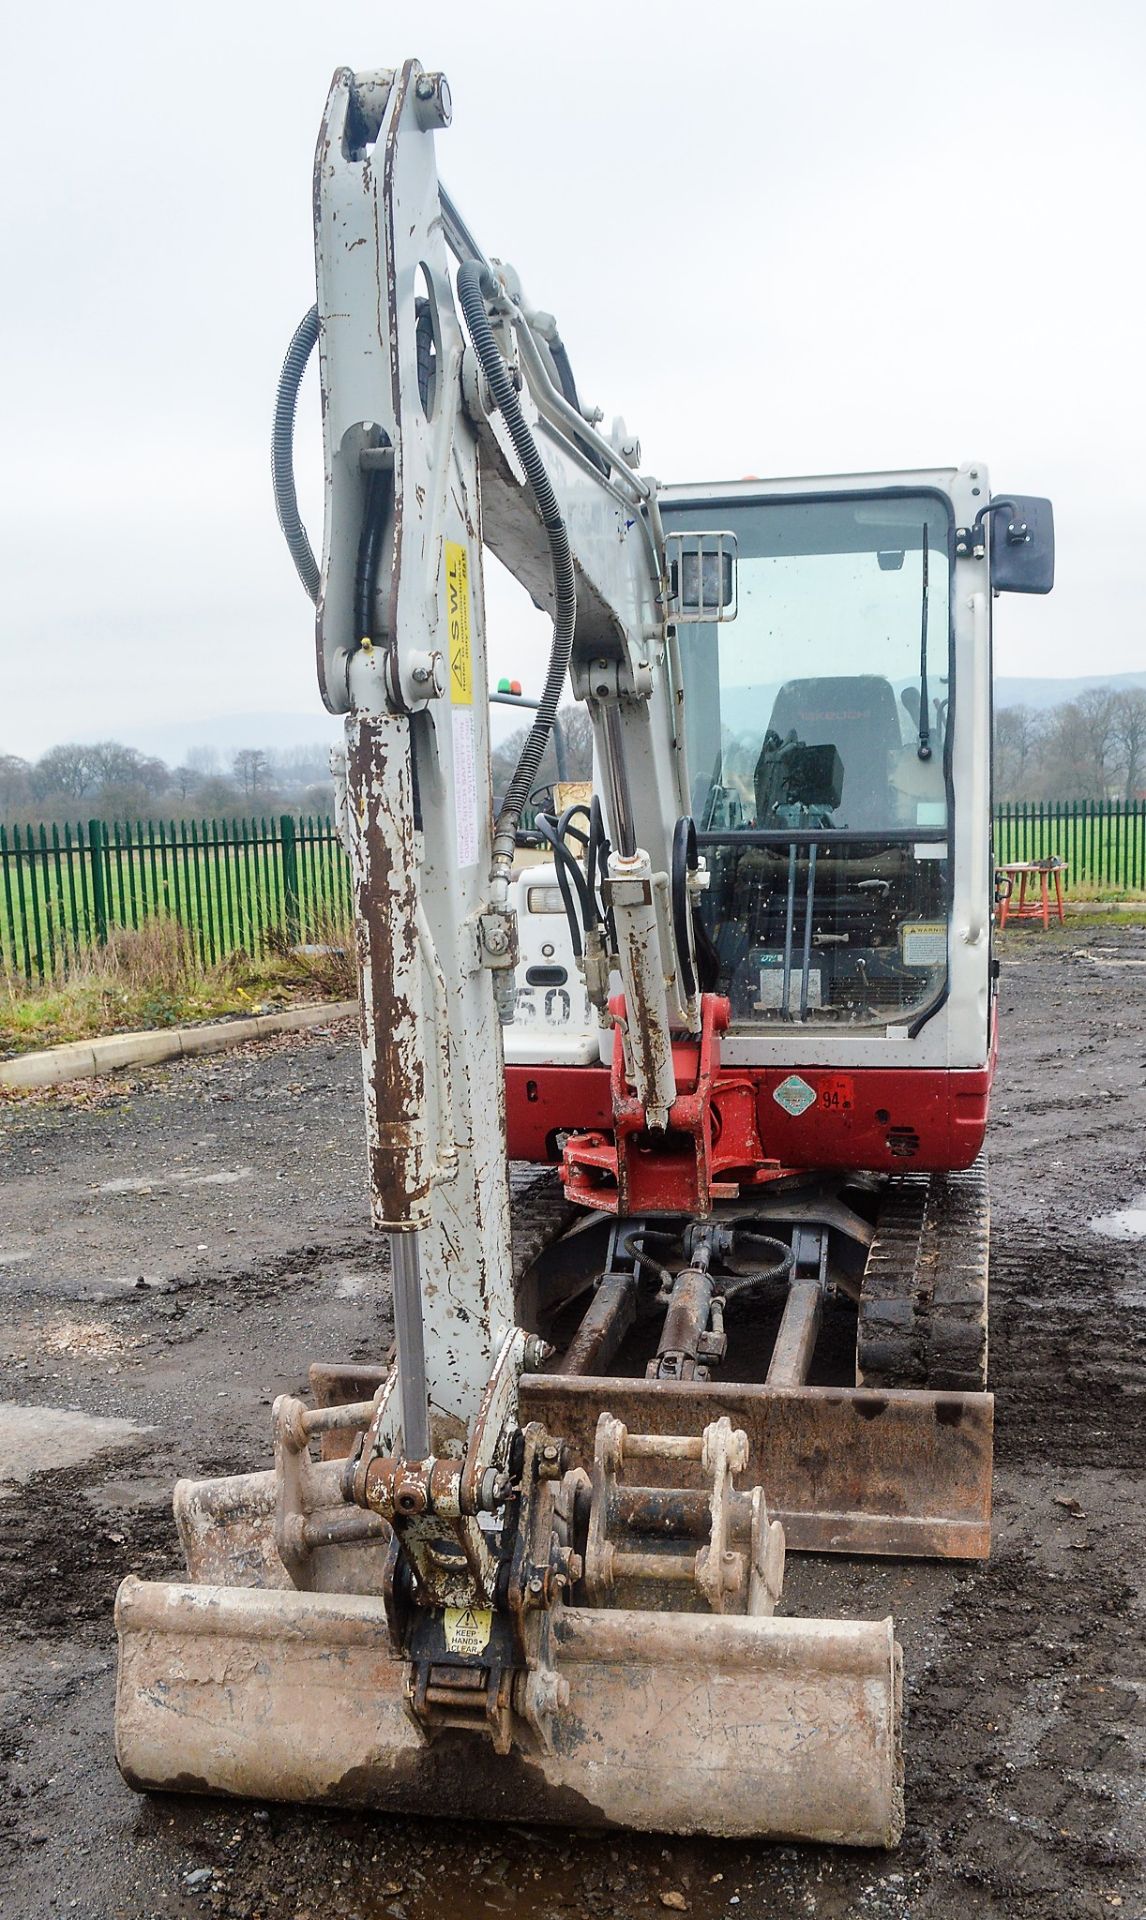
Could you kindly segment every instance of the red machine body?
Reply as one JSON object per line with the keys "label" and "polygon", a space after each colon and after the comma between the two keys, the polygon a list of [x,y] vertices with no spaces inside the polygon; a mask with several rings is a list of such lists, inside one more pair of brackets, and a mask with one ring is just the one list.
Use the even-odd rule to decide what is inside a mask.
{"label": "red machine body", "polygon": [[[820,1066],[737,1067],[729,1078],[755,1087],[754,1121],[763,1152],[790,1169],[866,1169],[877,1172],[940,1171],[966,1168],[975,1161],[985,1140],[994,1058],[987,1067],[971,1070],[879,1068],[838,1071]],[[509,1150],[514,1159],[553,1163],[562,1159],[560,1137],[570,1132],[608,1134],[612,1127],[611,1071],[603,1065],[509,1066],[505,1069]],[[817,1096],[802,1114],[794,1115],[778,1106],[774,1093],[796,1073]]]}

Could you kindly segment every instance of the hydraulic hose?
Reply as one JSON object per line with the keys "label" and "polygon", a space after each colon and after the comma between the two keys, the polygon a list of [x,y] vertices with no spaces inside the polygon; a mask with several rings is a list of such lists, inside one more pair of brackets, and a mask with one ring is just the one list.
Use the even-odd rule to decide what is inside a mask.
{"label": "hydraulic hose", "polygon": [[739,1306],[770,1285],[792,1274],[795,1262],[794,1251],[790,1245],[771,1236],[738,1229],[735,1236],[736,1247],[755,1261],[762,1257],[769,1263],[755,1268],[750,1272],[739,1271],[720,1279],[717,1289],[725,1296],[726,1304]]}
{"label": "hydraulic hose", "polygon": [[317,602],[321,576],[306,530],[299,514],[294,476],[293,443],[296,404],[303,375],[318,338],[319,316],[316,304],[306,314],[293,335],[284,360],[276,393],[272,442],[272,481],[278,521],[303,587],[312,601]]}
{"label": "hydraulic hose", "polygon": [[575,956],[579,959],[583,953],[582,929],[588,927],[589,915],[586,884],[578,863],[565,845],[556,824],[550,816],[538,814],[535,822],[537,830],[553,851],[558,885],[561,893]]}
{"label": "hydraulic hose", "polygon": [[590,831],[587,860],[588,875],[592,886],[600,885],[600,916],[604,926],[609,953],[617,953],[617,935],[612,909],[608,904],[607,884],[610,878],[608,863],[610,846],[605,827],[599,795],[593,794],[590,810]]}
{"label": "hydraulic hose", "polygon": [[[352,646],[357,647],[374,636],[374,597],[383,537],[393,499],[393,468],[377,468],[370,471],[366,481],[362,522],[357,552],[354,582],[354,601]],[[389,437],[380,430],[380,444],[389,447]]]}
{"label": "hydraulic hose", "polygon": [[696,993],[697,983],[691,957],[690,940],[692,905],[689,895],[689,876],[698,866],[698,853],[695,823],[687,814],[678,819],[674,832],[672,854],[671,894],[674,936],[685,1000],[691,1000]]}
{"label": "hydraulic hose", "polygon": [[[550,353],[558,378],[563,397],[579,416],[582,412],[572,368],[564,342],[556,335],[548,344]],[[608,465],[586,440],[578,439],[577,444],[588,461],[604,476],[608,476]]]}
{"label": "hydraulic hose", "polygon": [[474,259],[460,264],[457,279],[459,304],[496,410],[501,413],[523,469],[549,544],[553,575],[555,606],[552,646],[545,683],[532,726],[504,798],[494,831],[493,865],[508,870],[514,856],[517,827],[553,725],[572,650],[576,613],[576,589],[572,555],[567,531],[556,496],[535,441],[522,412],[509,372],[496,342],[487,316],[483,286],[489,282],[486,270]]}

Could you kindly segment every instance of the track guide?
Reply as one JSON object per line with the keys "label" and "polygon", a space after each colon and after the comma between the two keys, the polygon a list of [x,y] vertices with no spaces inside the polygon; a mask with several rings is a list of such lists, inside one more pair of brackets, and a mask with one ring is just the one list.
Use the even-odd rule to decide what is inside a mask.
{"label": "track guide", "polygon": [[946,1174],[907,1174],[891,1182],[882,1206],[863,1281],[857,1329],[857,1384],[870,1387],[919,1387],[939,1391],[983,1391],[987,1376],[988,1332],[989,1197],[987,1159],[984,1152],[970,1169]]}

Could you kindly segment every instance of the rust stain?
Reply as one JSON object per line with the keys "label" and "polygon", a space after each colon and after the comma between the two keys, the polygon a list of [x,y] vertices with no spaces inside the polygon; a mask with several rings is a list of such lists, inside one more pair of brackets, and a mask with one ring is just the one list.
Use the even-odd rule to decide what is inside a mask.
{"label": "rust stain", "polygon": [[[430,1189],[420,1134],[425,1100],[425,1070],[418,1038],[418,1012],[404,987],[417,971],[416,886],[412,855],[402,862],[398,852],[410,829],[408,723],[394,721],[380,725],[361,715],[348,731],[348,785],[356,828],[354,853],[357,950],[360,968],[364,1079],[372,1214],[378,1224],[408,1221],[426,1201]],[[397,769],[384,764],[400,740],[405,748],[404,764]]]}

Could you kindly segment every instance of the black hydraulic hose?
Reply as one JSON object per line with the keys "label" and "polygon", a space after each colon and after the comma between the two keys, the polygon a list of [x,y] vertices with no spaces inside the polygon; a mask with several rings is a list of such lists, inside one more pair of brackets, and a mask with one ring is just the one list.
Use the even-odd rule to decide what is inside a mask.
{"label": "black hydraulic hose", "polygon": [[557,830],[563,841],[569,834],[584,847],[588,845],[588,834],[586,830],[572,824],[575,817],[579,814],[584,814],[588,827],[589,819],[589,809],[584,803],[574,802],[564,809],[557,822]]}
{"label": "black hydraulic hose", "polygon": [[795,1257],[792,1247],[784,1242],[771,1236],[751,1232],[737,1231],[735,1241],[750,1243],[745,1249],[754,1259],[763,1254],[773,1256],[770,1265],[745,1273],[735,1273],[720,1279],[716,1284],[718,1290],[724,1295],[726,1303],[740,1303],[771,1284],[790,1275],[794,1267]]}
{"label": "black hydraulic hose", "polygon": [[[563,845],[569,834],[581,841],[583,848],[588,848],[588,835],[573,824],[574,817],[579,814],[585,815],[587,825],[591,825],[588,808],[582,803],[574,803],[564,809],[557,823],[557,837]],[[598,925],[599,911],[591,862],[587,862],[587,879],[584,892],[582,896],[584,927],[586,933],[594,931]]]}
{"label": "black hydraulic hose", "polygon": [[468,332],[489,387],[494,406],[501,413],[522,466],[547,538],[552,563],[555,603],[553,636],[546,680],[530,732],[505,795],[496,825],[493,848],[494,864],[508,867],[514,857],[516,829],[552,728],[570,660],[576,616],[576,585],[569,537],[551,481],[522,411],[506,364],[495,341],[486,310],[484,286],[488,284],[487,270],[477,261],[467,260],[459,266],[457,280],[459,302]]}
{"label": "black hydraulic hose", "polygon": [[651,1239],[671,1248],[675,1243],[675,1236],[650,1230],[639,1234],[630,1235],[624,1242],[624,1251],[631,1257],[638,1268],[648,1268],[656,1277],[661,1291],[666,1294],[671,1293],[675,1277],[668,1268],[647,1252],[647,1244]]}
{"label": "black hydraulic hose", "polygon": [[[579,865],[560,838],[555,824],[550,816],[539,814],[535,820],[536,829],[554,852],[558,883],[566,913],[575,955],[579,959],[583,953],[582,929],[587,925],[589,911],[585,883]],[[570,881],[577,897],[575,905]]]}
{"label": "black hydraulic hose", "polygon": [[589,852],[587,863],[590,884],[596,887],[598,875],[601,888],[602,917],[604,922],[610,954],[617,953],[617,936],[612,908],[607,904],[608,896],[604,890],[609,878],[608,862],[610,847],[605,827],[603,811],[599,795],[593,795],[590,810],[590,829]]}
{"label": "black hydraulic hose", "polygon": [[691,999],[695,995],[697,984],[690,951],[691,905],[689,898],[688,877],[698,866],[698,854],[695,824],[690,815],[679,818],[674,831],[672,854],[671,896],[674,934],[685,1000]]}
{"label": "black hydraulic hose", "polygon": [[320,318],[315,304],[298,325],[289,345],[280,374],[276,394],[272,440],[272,481],[278,521],[303,587],[312,601],[318,601],[321,574],[299,513],[294,475],[293,444],[296,405],[303,375],[318,338]]}
{"label": "black hydraulic hose", "polygon": [[[353,613],[354,631],[349,641],[353,649],[373,639],[375,619],[374,599],[382,541],[392,501],[393,489],[393,469],[389,467],[370,469],[366,479],[362,522],[356,558]],[[381,445],[389,446],[388,436],[381,433]]]}
{"label": "black hydraulic hose", "polygon": [[580,413],[580,405],[574,377],[566,348],[560,338],[555,337],[549,343],[550,351],[558,376],[563,396],[569,405]]}
{"label": "black hydraulic hose", "polygon": [[[582,412],[571,364],[563,341],[556,336],[548,343],[552,360],[557,373],[563,397],[579,416]],[[585,439],[577,437],[576,443],[584,455],[601,474],[607,476],[609,470],[606,462]]]}

